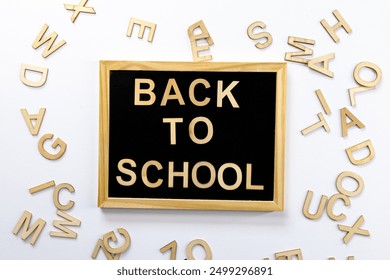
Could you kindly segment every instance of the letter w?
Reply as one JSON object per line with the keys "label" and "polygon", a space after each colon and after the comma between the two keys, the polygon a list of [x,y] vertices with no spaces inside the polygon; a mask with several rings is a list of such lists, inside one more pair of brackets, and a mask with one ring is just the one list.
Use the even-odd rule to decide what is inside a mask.
{"label": "letter w", "polygon": [[30,223],[32,216],[31,212],[25,211],[21,217],[18,222],[13,231],[13,234],[17,235],[18,233],[21,229],[23,225],[23,228],[21,233],[21,237],[24,241],[25,240],[31,235],[32,235],[30,242],[31,245],[34,245],[37,239],[41,233],[46,223],[45,221],[39,218],[30,228]]}
{"label": "letter w", "polygon": [[33,48],[36,49],[43,45],[43,44],[47,42],[47,44],[42,54],[43,57],[46,58],[61,47],[67,43],[63,40],[62,40],[56,44],[54,44],[56,39],[58,35],[56,32],[53,32],[47,36],[48,37],[43,38],[49,26],[45,23],[40,32],[34,41],[32,45]]}

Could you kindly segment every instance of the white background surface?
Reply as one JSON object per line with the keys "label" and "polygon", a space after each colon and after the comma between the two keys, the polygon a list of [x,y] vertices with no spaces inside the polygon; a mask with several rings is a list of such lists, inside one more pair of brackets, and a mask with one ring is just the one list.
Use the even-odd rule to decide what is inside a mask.
{"label": "white background surface", "polygon": [[[390,138],[388,118],[389,94],[388,35],[390,3],[383,1],[314,1],[202,1],[108,1],[90,0],[87,5],[95,7],[96,15],[80,14],[74,25],[70,20],[72,13],[64,9],[63,3],[77,4],[79,1],[55,1],[35,0],[1,1],[0,20],[1,43],[0,48],[0,123],[1,127],[0,148],[0,259],[90,259],[97,240],[109,231],[122,227],[128,230],[132,239],[131,248],[121,255],[121,259],[169,259],[169,253],[161,254],[158,249],[175,239],[178,243],[177,259],[185,259],[185,247],[193,239],[200,238],[209,242],[215,260],[275,258],[273,253],[300,248],[304,259],[346,259],[349,255],[359,259],[389,259],[390,249],[388,222],[390,218],[388,176],[390,152]],[[302,64],[288,62],[287,128],[285,178],[285,211],[269,213],[221,211],[121,210],[105,210],[97,208],[99,60],[180,61],[193,61],[186,28],[202,19],[215,43],[210,52],[214,61],[284,61],[284,53],[298,50],[287,44],[288,35],[316,40],[313,57],[335,52],[336,57],[329,65],[336,75],[333,79],[311,70]],[[353,171],[364,178],[365,188],[359,196],[351,198],[351,206],[345,207],[338,201],[333,212],[346,214],[347,218],[340,222],[333,221],[325,214],[318,220],[312,221],[303,216],[302,209],[307,190],[313,190],[313,210],[317,206],[321,194],[331,196],[337,192],[335,180],[342,171]],[[58,219],[52,199],[52,189],[31,195],[27,189],[52,180],[73,185],[77,191],[73,194],[63,191],[60,198],[65,202],[71,198],[76,204],[68,213],[82,221],[81,228],[74,228],[78,235],[77,239],[50,238],[49,232],[53,230],[52,221]],[[383,77],[376,89],[356,95],[357,107],[350,107],[348,89],[357,86],[352,74],[355,66],[362,61],[372,61],[382,69]],[[34,221],[40,217],[48,223],[34,247],[11,233],[24,210],[31,211]],[[30,46],[45,23],[49,25],[49,32],[55,31],[68,43],[45,60],[41,55],[43,47],[35,50]],[[66,142],[68,146],[65,156],[55,161],[49,161],[41,156],[37,148],[38,138],[47,133],[52,133]],[[371,138],[376,152],[375,158],[364,166],[354,166],[349,161],[344,149]],[[19,79],[21,63],[50,68],[46,84],[39,88],[26,87]],[[158,24],[153,43],[125,35],[131,16]],[[323,110],[315,94],[315,89],[321,89],[332,111],[332,115],[325,117],[331,129],[329,133],[321,129],[303,137],[299,131],[319,120],[316,115]],[[267,25],[265,30],[273,35],[273,45],[263,50],[257,49],[245,31],[252,22],[261,20]],[[321,25],[320,20],[325,19],[332,25],[337,22],[332,13],[336,8],[353,29],[350,35],[339,29],[340,43],[334,43]],[[31,136],[20,110],[24,108],[31,114],[44,107],[47,111],[38,136]],[[337,223],[352,226],[361,214],[365,216],[365,223],[361,227],[370,231],[371,237],[354,235],[348,244],[343,243],[344,232],[338,230]],[[341,137],[340,108],[347,108],[367,126],[363,129],[350,128],[348,137]],[[205,254],[197,247],[194,252],[196,257],[203,258]],[[105,259],[100,252],[98,259]]]}

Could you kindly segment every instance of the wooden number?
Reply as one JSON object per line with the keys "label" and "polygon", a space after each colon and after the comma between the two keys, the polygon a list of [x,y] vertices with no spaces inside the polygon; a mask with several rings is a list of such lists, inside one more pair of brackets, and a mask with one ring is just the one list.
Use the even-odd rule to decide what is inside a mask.
{"label": "wooden number", "polygon": [[205,251],[206,254],[205,259],[206,260],[211,260],[212,258],[212,253],[210,247],[207,242],[201,239],[194,239],[196,240],[192,240],[188,245],[186,251],[186,255],[188,260],[195,260],[194,256],[193,255],[193,247],[197,245],[201,246]]}
{"label": "wooden number", "polygon": [[171,260],[176,260],[177,252],[177,243],[174,239],[173,241],[169,243],[161,248],[160,247],[160,251],[163,255],[166,251],[171,250],[170,259]]}

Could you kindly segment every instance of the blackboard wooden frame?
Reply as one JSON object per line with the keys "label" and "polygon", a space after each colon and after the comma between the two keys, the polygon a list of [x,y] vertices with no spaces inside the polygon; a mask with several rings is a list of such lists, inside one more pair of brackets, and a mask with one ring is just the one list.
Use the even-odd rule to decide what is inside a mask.
{"label": "blackboard wooden frame", "polygon": [[[98,206],[102,208],[137,208],[160,209],[182,209],[205,210],[229,210],[252,211],[282,211],[284,207],[284,166],[285,150],[286,96],[287,64],[282,62],[269,63],[245,62],[148,62],[123,61],[100,61],[100,101],[99,108],[100,112],[99,121],[99,171]],[[274,152],[273,168],[273,194],[271,199],[264,200],[260,199],[245,199],[241,200],[218,198],[173,198],[125,197],[114,197],[109,195],[110,188],[109,184],[110,132],[110,113],[114,114],[116,110],[110,110],[110,74],[119,71],[159,71],[202,72],[206,73],[210,72],[227,73],[250,73],[275,73],[275,91],[270,93],[275,96],[272,104],[266,105],[274,108],[275,115],[271,117],[275,129],[267,135],[274,138],[273,147],[265,147],[268,149],[272,148]],[[267,137],[266,134],[260,137]]]}

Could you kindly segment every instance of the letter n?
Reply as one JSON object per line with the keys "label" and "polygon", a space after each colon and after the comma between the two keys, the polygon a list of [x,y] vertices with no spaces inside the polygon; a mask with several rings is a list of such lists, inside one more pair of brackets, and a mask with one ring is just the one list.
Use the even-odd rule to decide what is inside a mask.
{"label": "letter n", "polygon": [[56,32],[53,32],[47,36],[48,37],[43,38],[49,26],[45,23],[40,32],[34,41],[32,45],[32,46],[35,50],[47,42],[47,44],[42,54],[43,57],[46,58],[61,47],[67,43],[63,40],[62,40],[56,44],[54,44],[56,39],[58,35]]}
{"label": "letter n", "polygon": [[17,235],[22,228],[21,237],[24,241],[25,240],[31,235],[32,235],[30,242],[31,245],[34,245],[37,239],[40,235],[46,223],[45,221],[39,218],[30,228],[30,224],[32,216],[32,215],[29,211],[24,211],[23,215],[22,215],[17,224],[13,230],[13,234]]}

